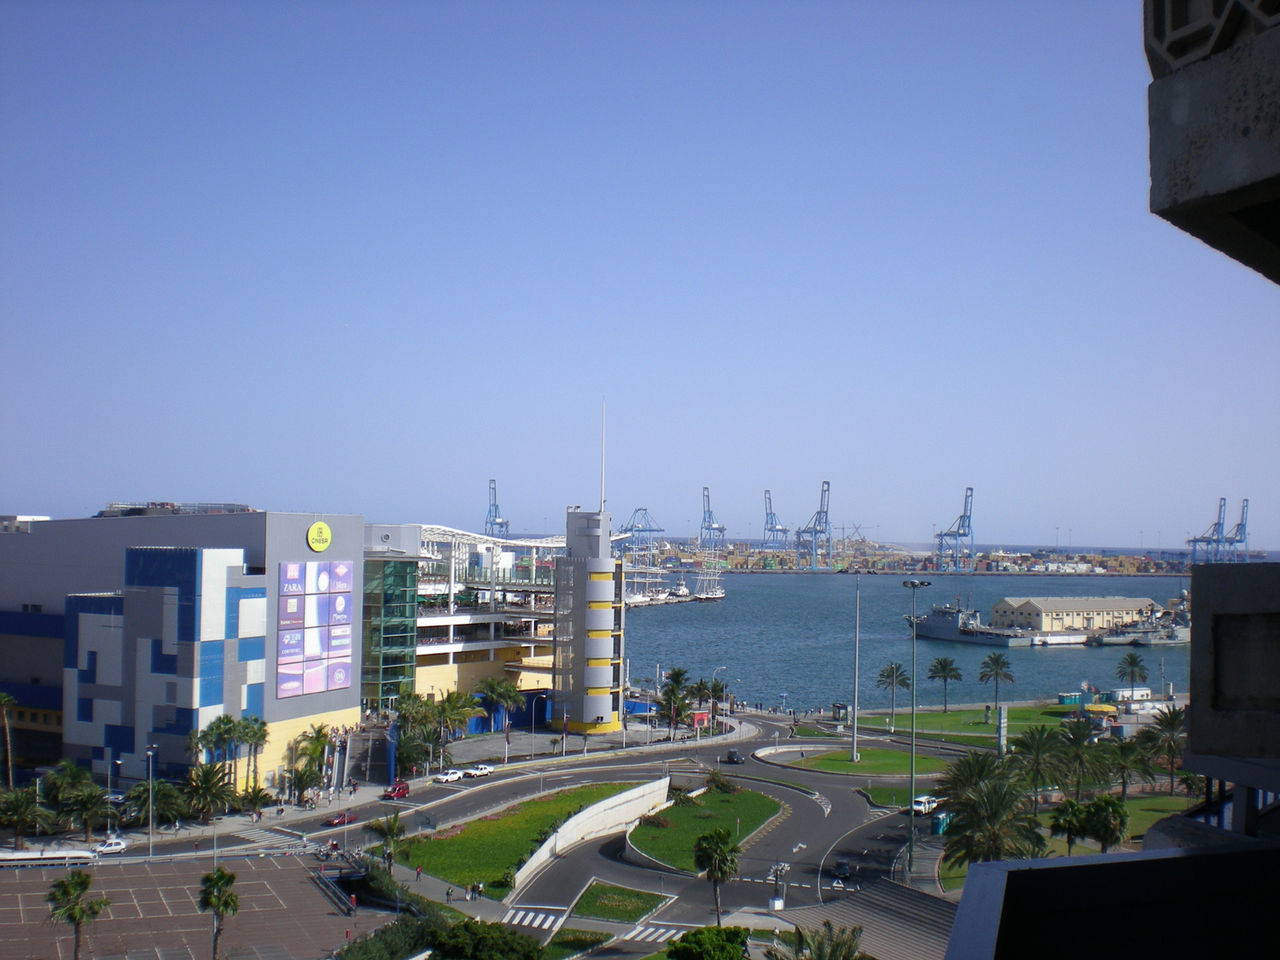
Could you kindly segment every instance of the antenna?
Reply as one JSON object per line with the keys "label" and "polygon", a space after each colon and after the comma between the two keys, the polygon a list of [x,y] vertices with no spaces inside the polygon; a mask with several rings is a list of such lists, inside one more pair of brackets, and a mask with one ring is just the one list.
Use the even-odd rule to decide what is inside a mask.
{"label": "antenna", "polygon": [[606,417],[605,398],[602,396],[601,411],[601,464],[600,487],[600,512],[604,513],[606,501],[605,494],[605,433]]}

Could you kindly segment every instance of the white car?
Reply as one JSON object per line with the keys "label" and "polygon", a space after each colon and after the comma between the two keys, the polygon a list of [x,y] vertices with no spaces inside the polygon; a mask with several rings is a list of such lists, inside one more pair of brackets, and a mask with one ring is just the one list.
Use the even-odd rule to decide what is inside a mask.
{"label": "white car", "polygon": [[928,795],[924,795],[914,798],[912,808],[915,814],[920,815],[926,815],[932,812],[938,805],[940,801],[939,798]]}
{"label": "white car", "polygon": [[493,773],[493,769],[490,765],[484,764],[477,764],[462,771],[464,776],[468,778],[476,778],[488,776]]}
{"label": "white car", "polygon": [[98,855],[123,853],[127,849],[128,845],[126,841],[120,838],[111,838],[98,843],[93,849]]}
{"label": "white car", "polygon": [[437,774],[434,778],[435,782],[440,783],[446,783],[459,781],[463,778],[463,774],[460,770],[454,769],[448,769]]}

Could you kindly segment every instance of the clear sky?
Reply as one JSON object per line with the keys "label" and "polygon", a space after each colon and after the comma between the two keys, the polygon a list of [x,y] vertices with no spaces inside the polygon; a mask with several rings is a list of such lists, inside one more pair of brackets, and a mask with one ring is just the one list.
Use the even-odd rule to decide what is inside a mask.
{"label": "clear sky", "polygon": [[0,379],[0,512],[87,516],[111,499],[242,501],[264,509],[362,513],[369,519],[482,527],[491,476],[513,531],[561,530],[564,506],[598,501],[600,400],[608,402],[608,504],[618,523],[645,505],[673,537],[696,533],[704,484],[731,538],[760,536],[766,487],[783,524],[802,526],[831,480],[831,519],[883,540],[924,541],[958,514],[965,485],[974,485],[978,542],[1172,546],[1209,526],[1222,495],[1233,523],[1242,497],[1251,497],[1251,547],[1280,547],[1280,288],[1150,215],[1140,2],[416,2],[404,3],[0,2],[0,289],[5,364]]}

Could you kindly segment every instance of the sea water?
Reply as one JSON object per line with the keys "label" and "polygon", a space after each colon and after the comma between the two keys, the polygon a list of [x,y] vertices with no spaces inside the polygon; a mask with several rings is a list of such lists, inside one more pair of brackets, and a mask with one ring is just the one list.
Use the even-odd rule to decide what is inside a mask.
{"label": "sea water", "polygon": [[[631,686],[652,688],[655,672],[683,666],[692,679],[722,679],[739,702],[805,711],[853,701],[855,606],[861,584],[859,708],[888,708],[890,691],[875,687],[877,674],[888,662],[900,662],[911,672],[911,590],[903,588],[904,575],[749,574],[724,576],[725,599],[714,602],[696,602],[627,609],[624,628]],[[919,638],[917,652],[918,704],[942,705],[943,683],[926,679],[930,663],[937,657],[952,657],[964,678],[949,683],[949,703],[993,703],[994,686],[978,682],[981,661],[994,650],[1007,655],[1015,682],[1000,684],[1000,700],[1055,700],[1058,692],[1079,692],[1085,682],[1104,691],[1129,685],[1115,676],[1122,656],[1137,651],[1149,673],[1146,685],[1158,690],[1162,677],[1180,694],[1188,689],[1189,645],[1135,648],[1125,646],[1004,648]],[[983,623],[989,622],[992,604],[1007,596],[1119,596],[1149,598],[1163,605],[1189,587],[1188,577],[981,575],[933,575],[931,586],[917,591],[917,614],[927,614],[933,603],[960,602],[981,612]],[[909,703],[909,690],[898,689],[897,707]]]}

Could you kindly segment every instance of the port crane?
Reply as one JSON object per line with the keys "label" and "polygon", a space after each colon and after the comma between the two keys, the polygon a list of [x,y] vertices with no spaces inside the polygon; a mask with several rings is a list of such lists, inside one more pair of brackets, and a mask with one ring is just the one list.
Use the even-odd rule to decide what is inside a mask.
{"label": "port crane", "polygon": [[709,487],[704,486],[702,490],[703,513],[698,538],[699,547],[705,550],[710,550],[714,551],[723,550],[725,546],[725,527],[717,522],[710,503]]}
{"label": "port crane", "polygon": [[656,594],[662,585],[663,575],[658,565],[658,544],[655,534],[661,534],[664,530],[645,507],[636,507],[629,518],[619,529],[619,533],[630,534],[630,539],[624,550],[624,557],[628,564],[626,571],[629,591],[640,594]]}
{"label": "port crane", "polygon": [[1221,562],[1226,559],[1226,537],[1225,533],[1226,497],[1219,499],[1217,519],[1200,536],[1191,538],[1186,541],[1191,550],[1191,563],[1204,562],[1208,563]]}
{"label": "port crane", "polygon": [[827,559],[831,557],[831,530],[829,520],[829,501],[830,483],[824,480],[821,489],[819,506],[806,525],[796,531],[795,540],[797,569],[805,568],[807,559],[808,569],[819,570],[819,556],[821,544],[825,541]]}
{"label": "port crane", "polygon": [[1240,519],[1227,534],[1225,539],[1227,554],[1226,559],[1230,562],[1240,561],[1245,563],[1248,559],[1247,526],[1248,505],[1250,501],[1246,498],[1241,501]]}
{"label": "port crane", "polygon": [[962,513],[947,530],[935,534],[936,544],[935,558],[937,571],[942,572],[954,572],[963,571],[972,572],[974,551],[971,520],[972,514],[973,488],[966,486]]}
{"label": "port crane", "polygon": [[509,532],[509,521],[503,519],[497,502],[496,485],[496,479],[489,479],[489,502],[484,531],[487,536],[506,538]]}
{"label": "port crane", "polygon": [[764,492],[765,512],[763,550],[784,550],[788,541],[789,528],[780,525],[772,504],[770,490],[766,489]]}

